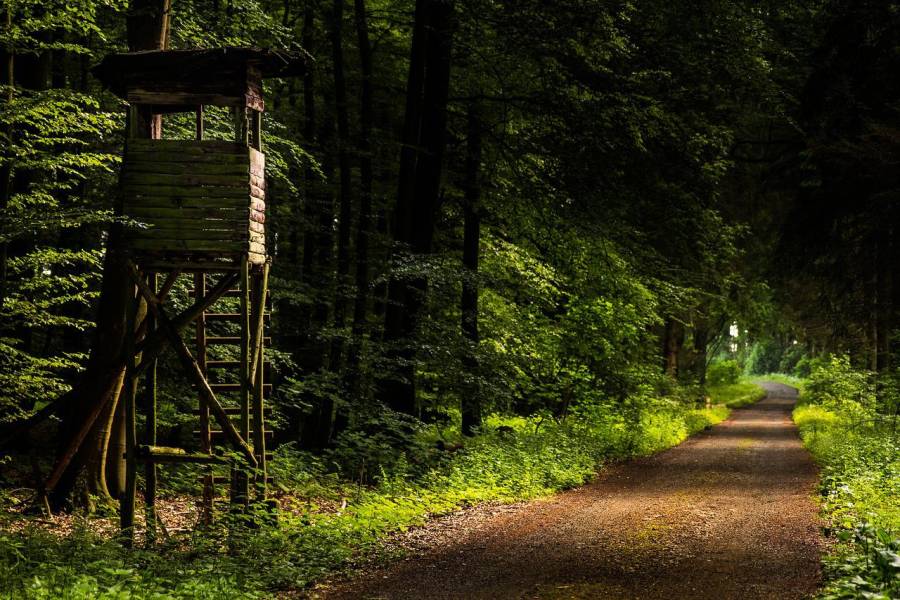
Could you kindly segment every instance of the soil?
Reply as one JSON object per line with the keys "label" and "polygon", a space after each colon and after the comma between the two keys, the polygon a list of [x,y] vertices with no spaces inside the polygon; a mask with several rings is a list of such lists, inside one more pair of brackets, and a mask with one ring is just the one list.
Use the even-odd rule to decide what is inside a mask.
{"label": "soil", "polygon": [[592,483],[545,500],[504,507],[483,506],[438,519],[392,541],[410,550],[406,559],[386,566],[368,568],[351,580],[321,586],[310,593],[313,598],[493,598],[790,599],[811,597],[820,581],[820,557],[823,547],[814,496],[818,470],[802,446],[790,417],[797,391],[779,384],[764,384],[770,395],[754,405],[733,411],[731,418],[668,451],[607,469]]}

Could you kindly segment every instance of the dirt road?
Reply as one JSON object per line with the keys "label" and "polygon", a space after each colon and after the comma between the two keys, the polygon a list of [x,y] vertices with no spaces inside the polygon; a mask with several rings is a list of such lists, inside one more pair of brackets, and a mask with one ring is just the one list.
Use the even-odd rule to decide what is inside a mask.
{"label": "dirt road", "polygon": [[752,406],[734,411],[730,419],[666,452],[609,469],[596,482],[546,500],[505,508],[474,509],[441,519],[408,536],[415,550],[407,560],[360,575],[359,579],[313,592],[316,598],[545,598],[788,599],[809,597],[814,591],[820,578],[819,559],[821,547],[814,494],[817,470],[799,440],[789,414],[796,397],[792,387],[766,383],[770,397]]}

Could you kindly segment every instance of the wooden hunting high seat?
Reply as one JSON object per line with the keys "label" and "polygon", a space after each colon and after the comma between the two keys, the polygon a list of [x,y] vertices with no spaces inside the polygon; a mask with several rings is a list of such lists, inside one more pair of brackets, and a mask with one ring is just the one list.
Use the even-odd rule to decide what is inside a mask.
{"label": "wooden hunting high seat", "polygon": [[[122,214],[144,224],[145,228],[131,230],[125,242],[135,259],[146,267],[180,265],[191,270],[213,264],[218,267],[237,266],[244,255],[253,266],[266,262],[265,201],[265,159],[261,145],[262,81],[265,77],[298,75],[305,69],[306,55],[296,52],[280,52],[251,48],[224,48],[220,49],[149,51],[108,55],[94,71],[98,79],[130,104],[129,126],[121,178]],[[232,108],[234,141],[204,139],[204,105]],[[162,140],[161,115],[182,112],[196,113],[196,135],[194,140]]]}
{"label": "wooden hunting high seat", "polygon": [[[203,463],[203,503],[211,519],[216,477],[212,464],[230,464],[230,503],[248,505],[252,483],[258,499],[266,499],[266,437],[264,398],[270,393],[264,347],[270,256],[267,250],[265,200],[265,159],[261,140],[262,82],[265,77],[300,75],[309,57],[302,52],[280,52],[251,48],[224,48],[203,50],[165,50],[108,55],[93,71],[100,81],[129,104],[128,125],[121,175],[119,214],[142,224],[125,230],[122,247],[135,291],[127,316],[126,330],[136,334],[126,337],[126,369],[121,400],[125,408],[125,490],[121,499],[121,526],[127,540],[133,539],[137,464],[144,463],[147,537],[155,532],[156,466],[160,463]],[[157,358],[164,348],[172,348],[197,393],[198,443],[183,448],[157,446]],[[230,107],[234,133],[231,140],[205,138],[204,106]],[[175,113],[195,113],[194,139],[163,139],[163,116]],[[166,302],[179,288],[174,283],[185,272],[193,275],[193,289],[181,303]],[[141,406],[146,429],[139,437],[136,427],[138,380],[144,378]],[[191,324],[196,334],[190,349],[180,333]],[[189,307],[176,314],[166,313],[171,304]],[[144,323],[138,322],[141,304],[147,307]]]}

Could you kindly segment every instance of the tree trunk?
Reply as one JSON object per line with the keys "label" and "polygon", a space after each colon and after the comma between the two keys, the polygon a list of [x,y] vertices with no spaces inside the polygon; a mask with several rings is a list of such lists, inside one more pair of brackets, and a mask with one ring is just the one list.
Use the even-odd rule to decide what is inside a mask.
{"label": "tree trunk", "polygon": [[359,207],[355,248],[356,255],[355,286],[355,295],[351,346],[348,355],[347,367],[348,375],[348,390],[353,398],[359,398],[361,390],[360,360],[362,351],[363,337],[366,331],[369,293],[369,251],[372,223],[373,174],[371,137],[374,119],[373,113],[372,84],[373,77],[372,62],[372,53],[369,37],[365,0],[354,0],[356,30],[360,57],[361,76],[360,111],[360,134],[358,144],[360,175]]}
{"label": "tree trunk", "polygon": [[679,324],[671,317],[666,319],[663,340],[663,357],[664,373],[673,378],[677,377],[678,371],[678,357],[680,345],[678,341],[679,333]]}
{"label": "tree trunk", "polygon": [[[405,119],[397,211],[397,228],[396,241],[408,245],[415,256],[421,257],[431,252],[446,141],[446,132],[454,6],[451,1],[419,0],[417,4],[407,96],[407,114]],[[415,359],[414,335],[419,315],[424,304],[427,282],[424,277],[419,276],[404,280],[392,277],[385,323],[385,340],[394,344],[393,357],[399,358],[396,377],[382,380],[379,391],[381,400],[395,410],[408,414],[416,414]]]}
{"label": "tree trunk", "polygon": [[[115,464],[109,469],[119,474],[119,465],[124,459],[120,452],[107,453],[112,432],[120,428],[122,421],[116,419],[118,400],[124,374],[124,358],[122,354],[125,340],[126,310],[129,302],[133,301],[134,290],[122,249],[126,230],[119,224],[114,224],[110,227],[103,267],[103,274],[94,341],[85,373],[63,419],[61,438],[63,448],[76,444],[81,429],[85,426],[85,415],[99,415],[91,426],[87,438],[77,446],[77,453],[69,463],[51,494],[50,501],[56,507],[61,506],[68,497],[80,472],[87,470],[88,492],[102,498],[111,498],[106,482],[107,460]],[[170,0],[132,0],[127,19],[127,36],[130,51],[161,49],[167,47]],[[158,137],[160,133],[160,118],[146,115],[143,129],[149,137]]]}
{"label": "tree trunk", "polygon": [[[303,252],[300,278],[302,282],[308,282],[314,261],[316,237],[312,233],[313,229],[312,225],[317,214],[312,189],[316,176],[311,165],[308,161],[304,174],[304,210],[306,218],[303,245]],[[304,71],[303,81],[304,111],[304,139],[307,145],[316,146],[316,111],[314,79],[315,69],[309,68]],[[304,11],[304,20],[302,34],[302,40],[305,48],[312,48],[313,41],[314,19],[313,2],[307,2]]]}
{"label": "tree trunk", "polygon": [[472,435],[475,429],[481,426],[482,410],[481,404],[479,364],[477,358],[477,350],[479,342],[478,317],[478,274],[480,231],[480,197],[481,191],[479,179],[481,158],[481,126],[478,105],[474,101],[469,105],[468,118],[467,150],[466,152],[463,257],[464,275],[461,298],[461,325],[463,336],[468,345],[464,361],[468,385],[463,386],[461,402],[461,430],[464,435]]}
{"label": "tree trunk", "polygon": [[337,260],[337,283],[335,293],[333,322],[336,333],[332,342],[330,361],[332,371],[339,372],[343,355],[343,339],[342,330],[346,324],[350,267],[351,209],[351,172],[349,150],[349,125],[342,39],[344,7],[344,0],[334,0],[331,15],[330,31],[333,65],[335,112],[337,127],[337,145],[339,180]]}
{"label": "tree trunk", "polygon": [[[326,112],[321,124],[319,136],[322,152],[322,172],[328,185],[317,194],[314,200],[317,212],[315,254],[310,282],[316,291],[312,321],[310,329],[313,333],[304,361],[307,373],[316,373],[330,365],[330,346],[319,333],[330,322],[334,287],[334,202],[332,182],[335,168],[333,151],[334,129],[333,115]],[[334,403],[330,394],[311,396],[310,402],[314,407],[314,412],[306,425],[302,442],[306,448],[321,448],[327,445],[331,438],[334,415]],[[332,106],[331,92],[326,86],[324,106]]]}
{"label": "tree trunk", "polygon": [[694,370],[699,385],[702,389],[706,384],[707,369],[709,334],[707,326],[704,322],[695,326],[693,333],[693,342],[695,353],[695,366]]}
{"label": "tree trunk", "polygon": [[[421,122],[422,96],[425,74],[425,48],[429,7],[433,0],[416,0],[406,97],[405,113],[402,133],[397,197],[394,211],[393,236],[396,245],[407,251],[412,244],[412,207],[415,196],[415,176],[418,157],[419,133]],[[413,359],[410,343],[411,321],[407,311],[407,280],[393,274],[389,280],[385,314],[384,337],[387,347],[387,357],[401,364]],[[378,383],[378,395],[385,405],[399,412],[415,414],[415,390],[413,378],[404,379],[410,370],[399,366],[396,373],[380,379]]]}

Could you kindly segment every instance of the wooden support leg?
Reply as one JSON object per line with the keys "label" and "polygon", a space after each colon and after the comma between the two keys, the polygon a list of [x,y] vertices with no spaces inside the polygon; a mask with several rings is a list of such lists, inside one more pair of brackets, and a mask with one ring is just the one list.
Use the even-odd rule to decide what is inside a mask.
{"label": "wooden support leg", "polygon": [[[144,393],[145,428],[144,443],[154,447],[157,443],[157,359],[153,357],[152,362],[146,371]],[[145,465],[145,517],[148,546],[156,542],[156,529],[157,519],[155,503],[157,488],[157,464],[152,461],[147,461]],[[147,335],[151,334],[156,328],[155,318],[151,310],[147,313]],[[156,273],[150,273],[147,278],[150,291],[155,292],[158,284]]]}
{"label": "wooden support leg", "polygon": [[253,387],[253,404],[252,408],[254,431],[254,447],[259,464],[256,474],[256,483],[259,499],[264,500],[266,496],[266,456],[265,433],[264,404],[264,327],[269,264],[265,263],[258,274],[254,277],[253,336],[254,349],[250,379]]}
{"label": "wooden support leg", "polygon": [[126,470],[125,489],[120,501],[120,525],[123,544],[129,547],[133,544],[134,534],[135,501],[136,489],[136,419],[135,400],[137,388],[137,381],[134,370],[135,362],[134,346],[135,316],[137,311],[138,299],[129,303],[126,319],[125,354],[127,358],[124,382],[121,394],[121,400],[124,404],[125,426],[125,449]]}
{"label": "wooden support leg", "polygon": [[[204,468],[202,499],[202,521],[207,525],[212,522],[213,501],[215,493],[212,465]],[[200,445],[202,452],[212,454],[212,446],[209,407],[201,395],[199,399]],[[205,314],[201,313],[198,317],[196,323],[196,340],[197,362],[204,376],[208,376],[207,359],[206,328]],[[206,274],[196,272],[194,284],[196,298],[202,298],[206,293]]]}
{"label": "wooden support leg", "polygon": [[[239,370],[240,392],[240,434],[245,440],[250,438],[250,398],[251,394],[250,375],[251,341],[250,310],[251,303],[250,274],[250,266],[248,258],[245,254],[241,260],[240,275],[240,361]],[[249,477],[246,471],[236,470],[233,475],[232,503],[237,504],[246,504],[249,500]]]}

